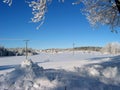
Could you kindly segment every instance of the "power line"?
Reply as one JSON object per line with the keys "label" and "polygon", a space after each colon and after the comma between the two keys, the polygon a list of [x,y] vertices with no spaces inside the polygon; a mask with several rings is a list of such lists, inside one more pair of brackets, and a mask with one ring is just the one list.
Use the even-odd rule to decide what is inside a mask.
{"label": "power line", "polygon": [[25,39],[18,39],[6,38],[0,38],[0,41],[23,41]]}

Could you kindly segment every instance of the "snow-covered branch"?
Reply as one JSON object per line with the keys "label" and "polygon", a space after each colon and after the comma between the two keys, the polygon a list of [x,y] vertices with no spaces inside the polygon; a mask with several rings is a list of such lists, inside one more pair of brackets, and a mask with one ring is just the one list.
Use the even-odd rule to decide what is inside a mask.
{"label": "snow-covered branch", "polygon": [[89,21],[91,25],[95,26],[101,24],[110,26],[111,30],[114,30],[115,27],[120,27],[120,14],[116,3],[115,0],[82,0],[80,1],[84,4],[85,8],[83,8],[83,11]]}
{"label": "snow-covered branch", "polygon": [[[74,0],[77,2],[71,4],[75,5],[73,4],[79,4],[83,3],[85,7],[82,10],[82,11],[85,15],[88,20],[92,26],[96,26],[100,24],[105,25],[106,25],[110,26],[111,30],[115,31],[114,30],[115,27],[120,27],[120,0]],[[30,20],[35,23],[41,22],[40,23],[40,25],[36,28],[40,29],[38,28],[43,24],[45,16],[47,9],[47,5],[48,3],[54,1],[52,0],[30,0],[30,2],[28,2],[30,8],[31,6],[32,10],[33,18]],[[4,3],[8,3],[10,5],[12,4],[12,0],[3,0]],[[64,2],[64,0],[57,0],[60,2]]]}
{"label": "snow-covered branch", "polygon": [[[34,0],[34,1],[29,2],[29,7],[33,8],[32,9],[32,14],[34,15],[32,19],[31,17],[31,21],[35,23],[36,23],[40,22],[40,25],[36,28],[39,29],[39,27],[43,24],[45,16],[45,15],[47,8],[47,0]],[[51,0],[48,0],[49,1]]]}
{"label": "snow-covered branch", "polygon": [[8,4],[10,7],[12,3],[12,0],[3,0],[3,2]]}

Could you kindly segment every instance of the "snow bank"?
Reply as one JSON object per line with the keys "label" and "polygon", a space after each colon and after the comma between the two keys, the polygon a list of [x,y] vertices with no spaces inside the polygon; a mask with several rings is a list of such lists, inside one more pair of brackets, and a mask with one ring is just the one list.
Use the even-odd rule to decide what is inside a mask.
{"label": "snow bank", "polygon": [[99,80],[99,82],[101,82],[107,85],[119,86],[119,90],[120,88],[120,67],[117,66],[113,67],[104,67],[101,65],[93,65],[89,66],[79,67],[81,68],[77,67],[73,68],[75,69],[75,73],[76,71],[80,76],[93,78]]}
{"label": "snow bank", "polygon": [[6,75],[1,76],[0,79],[1,80],[0,83],[0,90],[5,90],[3,89],[12,90],[16,90],[20,89],[21,90],[26,90],[24,89],[28,90],[28,88],[32,87],[33,83],[33,81],[37,78],[41,76],[41,73],[43,73],[43,68],[38,66],[38,65],[34,63],[30,60],[26,60],[24,61],[23,61],[21,65],[15,68],[15,70],[11,72],[6,74]]}

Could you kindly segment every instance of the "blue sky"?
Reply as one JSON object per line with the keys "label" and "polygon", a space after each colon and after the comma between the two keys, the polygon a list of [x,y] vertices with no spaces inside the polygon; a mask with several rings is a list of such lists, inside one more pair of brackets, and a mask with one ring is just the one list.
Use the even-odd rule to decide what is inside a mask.
{"label": "blue sky", "polygon": [[76,47],[83,46],[103,46],[108,43],[111,42],[119,42],[120,38],[120,33],[116,34],[111,32],[108,26],[100,26],[99,28],[93,29],[88,22],[85,17],[80,11],[80,8],[84,6],[78,5],[74,6],[71,4],[73,0],[66,1],[65,3],[58,3],[57,0],[56,1],[54,0],[53,1],[48,7],[48,11],[46,15],[45,22],[39,30],[36,30],[36,28],[39,24],[40,23],[34,24],[35,23],[30,23],[30,19],[32,16],[31,12],[31,8],[29,8],[27,3],[24,2],[24,0],[13,0],[13,3],[11,7],[1,2],[0,2],[0,45],[2,45],[6,47],[24,47],[24,43],[22,40],[16,41],[18,40],[1,40],[2,39],[28,39],[30,40],[29,45],[29,47],[42,49],[47,48],[68,48],[72,47],[72,43],[74,42]]}

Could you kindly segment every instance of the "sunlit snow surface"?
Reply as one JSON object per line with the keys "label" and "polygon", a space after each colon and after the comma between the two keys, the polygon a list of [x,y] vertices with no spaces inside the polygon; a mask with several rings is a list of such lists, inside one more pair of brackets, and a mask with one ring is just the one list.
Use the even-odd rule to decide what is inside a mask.
{"label": "sunlit snow surface", "polygon": [[80,51],[82,52],[72,52],[48,53],[41,53],[38,55],[33,56],[29,56],[29,60],[25,60],[25,56],[5,57],[1,57],[0,60],[0,90],[120,90],[120,56],[118,55],[108,55],[102,54],[98,52],[84,52]]}

